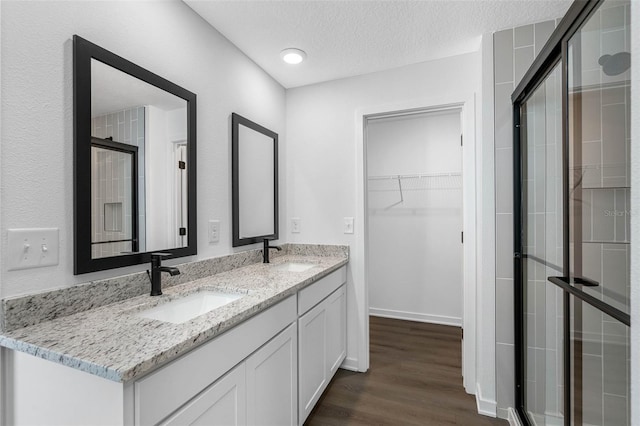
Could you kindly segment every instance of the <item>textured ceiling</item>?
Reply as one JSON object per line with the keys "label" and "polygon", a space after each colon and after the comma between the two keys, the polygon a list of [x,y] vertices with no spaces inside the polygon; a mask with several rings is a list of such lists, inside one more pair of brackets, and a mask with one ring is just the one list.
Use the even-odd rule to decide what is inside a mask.
{"label": "textured ceiling", "polygon": [[[340,1],[270,0],[182,0],[280,83],[287,88],[373,72],[444,57],[475,51],[479,48],[481,35],[503,29],[560,17],[565,13],[572,1],[568,0],[403,0],[369,1],[345,0]],[[295,66],[284,64],[278,54],[286,47],[297,47],[307,52],[307,61]]]}

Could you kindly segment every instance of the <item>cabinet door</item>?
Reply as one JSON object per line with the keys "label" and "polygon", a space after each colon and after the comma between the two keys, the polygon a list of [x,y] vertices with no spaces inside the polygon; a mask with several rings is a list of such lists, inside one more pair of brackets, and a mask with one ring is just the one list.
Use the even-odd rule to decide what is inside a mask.
{"label": "cabinet door", "polygon": [[299,328],[299,425],[304,422],[318,400],[327,384],[328,376],[326,354],[327,334],[326,305],[322,302],[299,318],[298,324]]}
{"label": "cabinet door", "polygon": [[325,302],[326,306],[327,336],[327,345],[326,343],[328,376],[330,381],[342,363],[346,356],[346,290],[344,284],[340,289],[336,290]]}
{"label": "cabinet door", "polygon": [[237,426],[246,425],[246,383],[245,363],[243,362],[211,385],[201,394],[196,397],[181,408],[166,421],[161,424],[169,426],[186,425],[219,426]]}
{"label": "cabinet door", "polygon": [[247,376],[247,425],[271,425],[278,426],[295,425],[297,421],[297,398],[298,392],[297,357],[297,326],[295,322],[257,351],[246,360]]}

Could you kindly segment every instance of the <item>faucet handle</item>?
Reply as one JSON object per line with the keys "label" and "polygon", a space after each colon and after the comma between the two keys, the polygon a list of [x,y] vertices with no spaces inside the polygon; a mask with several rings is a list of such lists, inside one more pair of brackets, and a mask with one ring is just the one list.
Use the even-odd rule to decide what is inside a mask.
{"label": "faucet handle", "polygon": [[162,252],[154,252],[150,254],[150,260],[153,268],[161,266],[162,260],[162,259],[171,255],[170,253]]}
{"label": "faucet handle", "polygon": [[163,252],[152,252],[151,255],[153,257],[161,257],[159,258],[171,256],[171,253]]}

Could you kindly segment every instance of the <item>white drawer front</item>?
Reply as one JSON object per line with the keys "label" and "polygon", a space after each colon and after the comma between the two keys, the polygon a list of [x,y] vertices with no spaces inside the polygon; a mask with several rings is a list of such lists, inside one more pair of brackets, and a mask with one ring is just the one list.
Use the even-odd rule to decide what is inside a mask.
{"label": "white drawer front", "polygon": [[301,290],[298,294],[298,315],[302,315],[316,305],[339,287],[346,282],[346,266],[343,267],[322,278],[316,282]]}

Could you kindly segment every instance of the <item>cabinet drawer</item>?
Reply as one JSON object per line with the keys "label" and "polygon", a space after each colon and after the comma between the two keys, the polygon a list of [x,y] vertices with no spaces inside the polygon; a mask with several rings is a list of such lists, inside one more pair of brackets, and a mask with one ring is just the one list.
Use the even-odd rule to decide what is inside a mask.
{"label": "cabinet drawer", "polygon": [[158,423],[216,380],[290,324],[296,320],[296,297],[292,296],[233,328],[216,338],[134,383],[135,403],[135,425],[149,425]]}
{"label": "cabinet drawer", "polygon": [[316,282],[301,290],[298,294],[298,315],[302,315],[321,301],[346,282],[346,266],[344,266],[339,269],[324,277]]}

